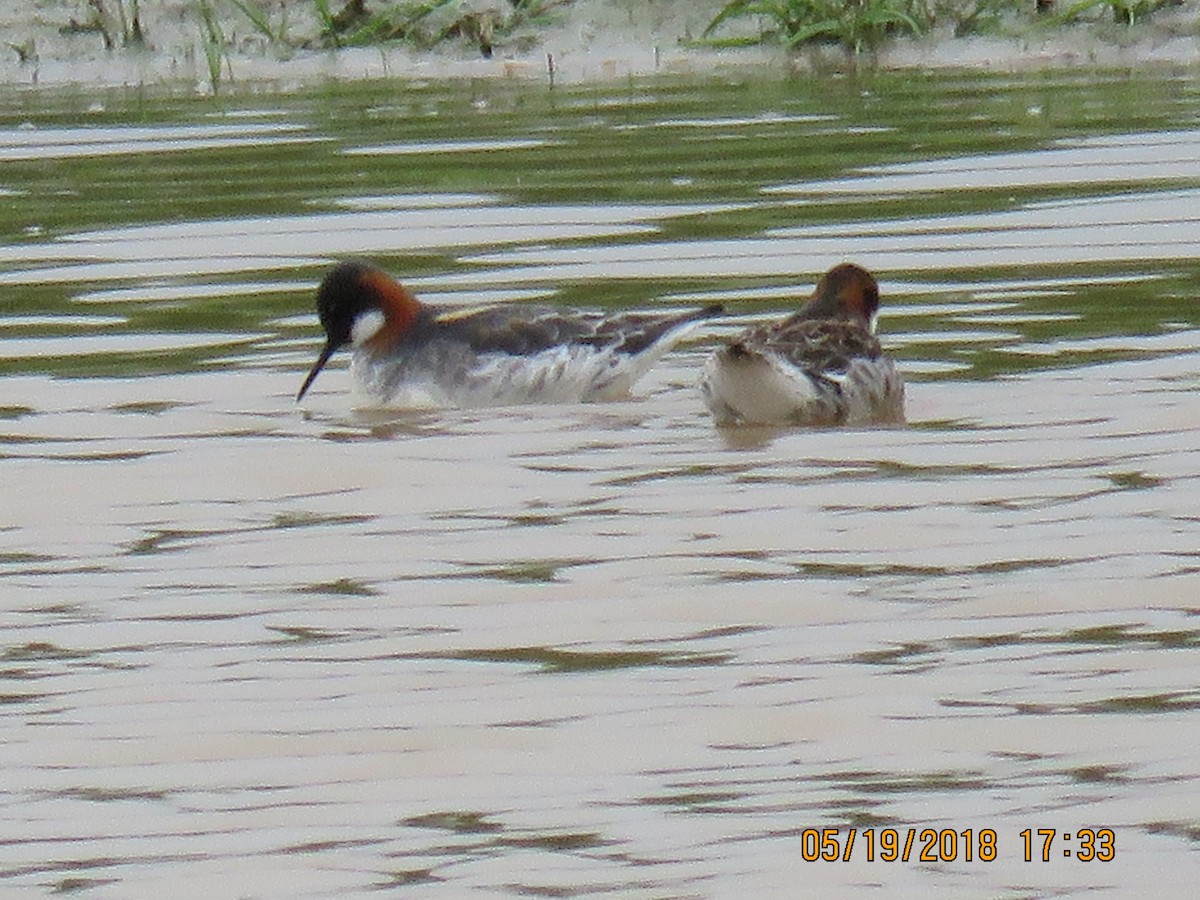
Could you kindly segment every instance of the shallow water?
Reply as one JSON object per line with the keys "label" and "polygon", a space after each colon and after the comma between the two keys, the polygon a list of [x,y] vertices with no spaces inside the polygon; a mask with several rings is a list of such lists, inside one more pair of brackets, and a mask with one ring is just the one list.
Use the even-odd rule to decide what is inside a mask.
{"label": "shallow water", "polygon": [[[651,81],[563,90],[485,82],[348,84],[288,93],[248,90],[213,101],[144,90],[4,93],[0,105],[0,621],[3,625],[0,880],[6,897],[70,891],[93,897],[569,896],[672,897],[1185,895],[1195,870],[1200,549],[1199,95],[1191,76],[1089,73],[1019,77],[882,75],[817,81]],[[733,315],[672,354],[623,403],[413,414],[359,408],[341,359],[298,408],[292,399],[320,344],[311,289],[332,258],[368,255],[442,302],[537,299],[573,306],[654,307],[724,301]],[[694,381],[712,342],[746,323],[791,308],[823,268],[849,257],[879,272],[886,300],[879,330],[909,380],[909,428],[716,432],[703,412]],[[958,831],[938,861],[867,859],[867,837]],[[858,828],[847,862],[807,861],[806,828]],[[1112,861],[1078,861],[1082,828],[1114,833]],[[978,834],[995,830],[995,860],[981,861]],[[1048,862],[1038,829],[1057,830]]]}

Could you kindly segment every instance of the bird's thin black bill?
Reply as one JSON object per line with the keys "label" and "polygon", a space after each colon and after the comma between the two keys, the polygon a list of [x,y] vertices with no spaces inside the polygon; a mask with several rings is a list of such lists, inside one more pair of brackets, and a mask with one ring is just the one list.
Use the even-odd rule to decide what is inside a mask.
{"label": "bird's thin black bill", "polygon": [[303,383],[296,397],[296,402],[301,401],[311,385],[337,348],[334,344],[327,343]]}

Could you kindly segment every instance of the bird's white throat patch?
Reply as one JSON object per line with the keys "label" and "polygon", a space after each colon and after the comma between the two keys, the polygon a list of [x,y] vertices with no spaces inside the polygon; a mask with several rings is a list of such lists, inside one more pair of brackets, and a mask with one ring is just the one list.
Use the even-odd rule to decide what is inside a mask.
{"label": "bird's white throat patch", "polygon": [[362,313],[355,318],[351,326],[351,341],[354,347],[359,347],[378,334],[385,324],[385,318],[383,312],[377,309],[372,309]]}

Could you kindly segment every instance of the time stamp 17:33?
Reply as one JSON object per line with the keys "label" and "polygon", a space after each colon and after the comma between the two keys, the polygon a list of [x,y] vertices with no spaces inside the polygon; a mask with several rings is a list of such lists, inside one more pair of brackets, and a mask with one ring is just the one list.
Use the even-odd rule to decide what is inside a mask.
{"label": "time stamp 17:33", "polygon": [[[801,856],[804,861],[850,862],[855,857],[869,862],[991,862],[1012,851],[1002,847],[995,829],[873,828],[806,828],[801,833]],[[1079,828],[1073,831],[1051,828],[1026,828],[1020,832],[1017,847],[1025,862],[1049,862],[1054,859],[1073,859],[1083,862],[1110,862],[1116,858],[1116,841],[1114,829],[1102,828]]]}

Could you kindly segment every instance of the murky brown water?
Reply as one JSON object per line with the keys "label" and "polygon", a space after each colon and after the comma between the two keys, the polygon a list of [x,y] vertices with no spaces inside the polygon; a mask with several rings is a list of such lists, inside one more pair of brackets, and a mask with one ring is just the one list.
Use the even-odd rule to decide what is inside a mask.
{"label": "murky brown water", "polygon": [[[1200,226],[1197,215],[1200,97],[1187,77],[1029,76],[1025,78],[885,76],[823,83],[661,81],[563,92],[489,84],[359,85],[212,101],[139,92],[6,94],[0,118],[0,353],[1,893],[109,897],[583,896],[666,897],[1187,895],[1196,869],[1200,610]],[[319,343],[311,289],[329,259],[369,255],[439,300],[542,298],[570,305],[653,306],[723,300],[735,314],[666,359],[628,403],[416,414],[356,409],[344,367],[325,374],[302,408],[292,400]],[[910,380],[907,429],[716,432],[694,385],[712,341],[757,316],[779,315],[824,267],[848,257],[879,271],[886,299],[880,331]],[[811,861],[811,828],[858,829],[848,862]],[[867,839],[919,837],[908,861],[867,860]],[[1084,829],[1112,829],[1113,860],[1079,861]],[[917,859],[924,829],[959,834],[931,863]],[[980,859],[985,830],[995,831],[994,860]],[[1056,829],[1048,862],[1038,829]]]}

